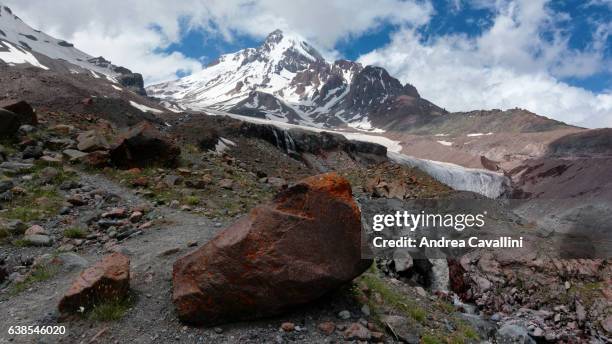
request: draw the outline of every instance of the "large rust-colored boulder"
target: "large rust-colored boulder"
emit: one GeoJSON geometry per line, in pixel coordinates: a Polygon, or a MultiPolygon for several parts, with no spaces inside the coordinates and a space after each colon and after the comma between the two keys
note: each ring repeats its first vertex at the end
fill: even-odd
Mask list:
{"type": "Polygon", "coordinates": [[[249,214],[221,232],[211,241],[196,251],[176,260],[173,269],[173,300],[180,319],[188,323],[210,325],[218,323],[274,315],[298,305],[310,302],[358,276],[369,267],[371,261],[361,259],[361,227],[360,212],[352,197],[350,182],[334,173],[329,173],[308,178],[278,194],[271,203],[254,208],[249,214]]]}
{"type": "Polygon", "coordinates": [[[88,308],[100,302],[121,299],[127,297],[129,290],[130,268],[130,261],[128,257],[120,253],[114,253],[104,257],[104,258],[82,272],[73,282],[70,288],[59,302],[58,308],[61,313],[73,313],[79,311],[80,307],[88,308]]]}
{"type": "Polygon", "coordinates": [[[143,167],[161,165],[171,167],[177,165],[180,152],[180,148],[176,145],[149,122],[142,122],[130,128],[124,133],[118,136],[110,152],[112,162],[117,166],[123,168],[143,167]]]}

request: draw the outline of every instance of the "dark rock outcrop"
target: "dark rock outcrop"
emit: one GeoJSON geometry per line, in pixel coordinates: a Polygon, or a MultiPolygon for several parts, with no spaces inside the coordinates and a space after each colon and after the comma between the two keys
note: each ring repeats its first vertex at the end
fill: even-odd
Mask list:
{"type": "Polygon", "coordinates": [[[173,272],[173,300],[180,319],[185,322],[210,325],[218,323],[273,315],[312,301],[358,276],[370,265],[371,261],[361,259],[361,227],[360,212],[351,194],[351,187],[347,180],[333,173],[308,178],[278,194],[271,203],[255,208],[251,213],[223,231],[203,247],[175,262],[173,272]]]}
{"type": "Polygon", "coordinates": [[[180,152],[180,148],[172,142],[150,123],[146,122],[142,122],[130,128],[123,134],[119,135],[110,151],[111,160],[117,166],[123,168],[154,166],[167,166],[171,167],[176,166],[180,152]]]}
{"type": "Polygon", "coordinates": [[[350,141],[340,134],[328,132],[318,132],[294,128],[286,130],[272,125],[243,122],[240,126],[239,134],[249,137],[259,138],[272,144],[289,154],[299,158],[300,153],[322,154],[322,152],[334,150],[343,150],[351,155],[354,159],[361,159],[367,162],[374,161],[379,162],[386,159],[387,150],[384,146],[374,143],[351,140],[350,141]]]}
{"type": "Polygon", "coordinates": [[[144,86],[143,76],[139,73],[135,73],[129,72],[128,73],[122,74],[117,78],[120,84],[132,91],[140,95],[145,96],[147,95],[144,86]]]}
{"type": "Polygon", "coordinates": [[[5,138],[12,137],[16,135],[21,123],[20,123],[18,115],[8,110],[0,109],[0,137],[5,138]]]}
{"type": "Polygon", "coordinates": [[[38,124],[37,117],[35,111],[30,104],[24,101],[20,101],[2,106],[4,109],[12,112],[18,115],[21,124],[36,125],[38,124]]]}

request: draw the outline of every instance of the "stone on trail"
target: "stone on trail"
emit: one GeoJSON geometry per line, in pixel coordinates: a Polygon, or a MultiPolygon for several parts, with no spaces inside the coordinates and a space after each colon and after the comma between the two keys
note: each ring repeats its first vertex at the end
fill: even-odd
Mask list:
{"type": "Polygon", "coordinates": [[[70,288],[59,302],[58,308],[61,313],[73,313],[78,311],[80,307],[88,308],[100,302],[116,300],[121,299],[127,296],[129,291],[130,269],[130,261],[128,257],[120,253],[114,253],[104,257],[93,266],[83,271],[73,282],[70,288]]]}
{"type": "Polygon", "coordinates": [[[312,301],[358,276],[370,266],[371,260],[361,260],[361,227],[360,212],[352,197],[350,182],[334,173],[330,173],[307,178],[280,193],[269,203],[253,209],[249,214],[221,232],[212,240],[197,250],[177,260],[173,268],[173,300],[180,319],[188,323],[213,325],[219,323],[274,315],[312,301]]]}
{"type": "Polygon", "coordinates": [[[38,234],[31,234],[33,235],[28,235],[24,236],[24,240],[29,244],[33,246],[50,246],[53,242],[53,241],[48,235],[38,234]]]}

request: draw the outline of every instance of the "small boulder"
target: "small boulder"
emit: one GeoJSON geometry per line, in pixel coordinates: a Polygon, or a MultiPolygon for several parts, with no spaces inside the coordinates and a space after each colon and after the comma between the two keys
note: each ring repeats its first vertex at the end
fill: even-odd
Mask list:
{"type": "Polygon", "coordinates": [[[231,190],[233,189],[233,181],[230,179],[221,179],[218,184],[220,188],[231,190]]]}
{"type": "Polygon", "coordinates": [[[26,236],[35,235],[48,235],[47,231],[42,227],[38,225],[34,225],[32,226],[26,230],[25,234],[26,236]]]}
{"type": "Polygon", "coordinates": [[[361,341],[367,341],[371,335],[369,330],[364,326],[359,323],[353,323],[345,330],[344,335],[344,339],[348,341],[356,340],[361,341]]]}
{"type": "Polygon", "coordinates": [[[127,297],[129,291],[130,269],[130,261],[128,257],[120,253],[115,253],[106,256],[91,267],[86,269],[75,279],[67,292],[59,302],[58,308],[61,313],[73,313],[78,311],[81,306],[87,309],[100,302],[121,299],[127,297]]]}
{"type": "Polygon", "coordinates": [[[32,146],[27,146],[22,152],[22,159],[38,159],[43,156],[43,150],[41,146],[37,145],[30,145],[32,146]]]}
{"type": "Polygon", "coordinates": [[[180,319],[186,322],[198,324],[209,324],[274,315],[314,300],[358,276],[370,266],[371,260],[361,260],[361,222],[360,211],[352,197],[350,185],[346,179],[334,173],[329,173],[308,178],[278,194],[272,202],[253,209],[250,214],[223,231],[201,248],[177,260],[173,268],[173,300],[180,319]]]}
{"type": "Polygon", "coordinates": [[[528,333],[527,329],[521,326],[513,324],[505,324],[501,326],[497,332],[495,339],[500,344],[535,344],[536,342],[528,333]]]}
{"type": "Polygon", "coordinates": [[[418,344],[421,330],[417,325],[410,321],[406,317],[393,315],[386,315],[382,317],[381,316],[381,320],[394,336],[399,340],[405,343],[418,344]]]}
{"type": "Polygon", "coordinates": [[[281,329],[285,332],[291,332],[295,330],[295,326],[294,323],[289,322],[285,322],[281,324],[281,329]]]}
{"type": "Polygon", "coordinates": [[[158,165],[173,167],[177,165],[180,152],[180,148],[173,143],[149,122],[142,122],[137,125],[129,129],[124,133],[118,136],[110,151],[111,159],[116,166],[123,168],[141,167],[145,166],[158,165]]]}
{"type": "Polygon", "coordinates": [[[28,242],[30,245],[37,246],[50,246],[53,242],[51,238],[47,235],[39,234],[35,234],[31,235],[28,235],[24,236],[24,240],[28,242]]]}
{"type": "Polygon", "coordinates": [[[89,152],[101,150],[106,150],[110,148],[110,146],[106,138],[99,131],[95,130],[89,130],[78,135],[77,140],[78,144],[77,145],[78,150],[85,152],[89,152]]]}
{"type": "Polygon", "coordinates": [[[4,138],[8,138],[13,137],[16,135],[21,124],[18,115],[8,110],[0,109],[0,137],[4,138]]]}
{"type": "Polygon", "coordinates": [[[102,218],[123,218],[127,216],[127,210],[124,208],[114,208],[106,212],[101,215],[102,218]]]}
{"type": "Polygon", "coordinates": [[[327,321],[326,322],[320,323],[318,326],[318,330],[322,332],[322,333],[326,335],[330,335],[335,331],[336,327],[336,326],[333,322],[327,321]]]}
{"type": "Polygon", "coordinates": [[[87,153],[72,149],[67,149],[63,151],[62,152],[64,156],[65,156],[68,161],[73,162],[81,161],[83,159],[88,155],[87,153]]]}
{"type": "Polygon", "coordinates": [[[108,166],[110,162],[110,155],[108,151],[98,150],[100,151],[94,151],[89,153],[83,158],[83,162],[91,167],[100,168],[108,166]]]}
{"type": "Polygon", "coordinates": [[[34,109],[27,102],[23,101],[18,101],[18,102],[1,106],[6,110],[12,112],[17,115],[21,124],[30,125],[34,126],[38,124],[37,117],[34,109]]]}

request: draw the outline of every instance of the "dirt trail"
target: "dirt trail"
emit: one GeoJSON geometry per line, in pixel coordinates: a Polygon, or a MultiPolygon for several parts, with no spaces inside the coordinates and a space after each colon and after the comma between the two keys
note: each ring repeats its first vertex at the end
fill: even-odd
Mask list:
{"type": "MultiPolygon", "coordinates": [[[[333,341],[336,336],[323,336],[316,328],[321,321],[336,320],[336,313],[349,308],[357,317],[360,313],[357,305],[343,297],[331,296],[304,308],[299,309],[281,318],[266,319],[261,321],[232,324],[221,328],[197,328],[185,326],[178,321],[171,301],[172,287],[172,265],[176,258],[204,244],[228,224],[164,206],[156,206],[153,211],[156,215],[156,225],[143,231],[141,235],[122,241],[117,249],[131,257],[131,287],[135,302],[133,306],[121,320],[114,322],[98,322],[86,319],[59,320],[57,309],[58,301],[82,268],[77,266],[69,269],[64,267],[49,280],[35,283],[28,289],[0,303],[0,322],[2,328],[0,343],[89,343],[95,338],[94,343],[236,343],[301,342],[308,343],[333,341]],[[8,336],[7,331],[10,325],[66,325],[66,335],[52,335],[8,336]],[[286,320],[301,326],[301,330],[290,333],[279,332],[279,325],[286,320]]],[[[148,203],[146,199],[132,190],[122,186],[101,175],[81,174],[81,183],[95,186],[120,197],[127,206],[148,203]]],[[[91,265],[107,253],[102,245],[88,247],[77,253],[91,265]]]]}
{"type": "MultiPolygon", "coordinates": [[[[82,334],[89,340],[91,330],[101,327],[110,327],[116,339],[123,343],[126,338],[136,335],[132,327],[156,322],[163,318],[173,318],[170,296],[172,262],[179,256],[197,247],[188,247],[188,243],[196,242],[200,245],[210,240],[222,225],[205,218],[160,205],[154,209],[161,224],[145,230],[143,234],[123,241],[119,250],[129,256],[131,260],[132,288],[137,299],[135,308],[119,323],[94,325],[93,329],[88,329],[89,325],[85,320],[75,323],[64,323],[67,327],[67,335],[62,338],[50,336],[43,338],[42,342],[78,342],[82,334]]],[[[48,281],[36,283],[30,288],[0,304],[0,323],[7,326],[14,325],[47,325],[57,323],[57,302],[81,269],[77,268],[70,271],[62,270],[48,281]]],[[[95,185],[113,194],[120,195],[127,204],[141,204],[147,201],[129,189],[121,186],[100,175],[90,175],[82,174],[81,181],[85,184],[95,185]]],[[[78,253],[91,264],[101,258],[105,253],[101,246],[91,246],[78,253]]],[[[32,337],[14,337],[14,342],[41,342],[32,337]]],[[[8,342],[8,333],[0,333],[0,343],[8,342]]],[[[150,338],[140,342],[152,342],[150,338]]]]}

